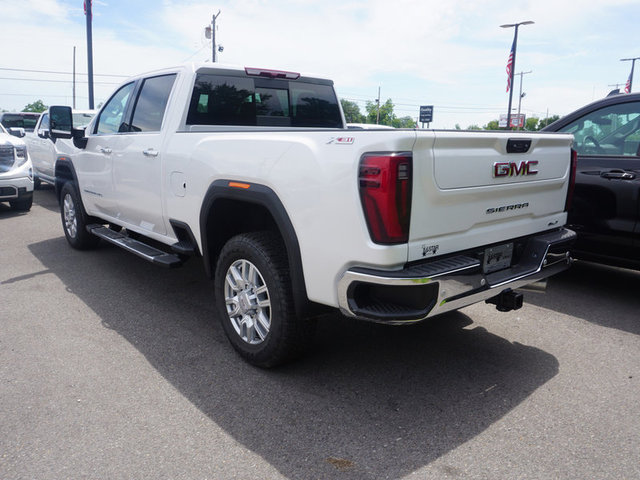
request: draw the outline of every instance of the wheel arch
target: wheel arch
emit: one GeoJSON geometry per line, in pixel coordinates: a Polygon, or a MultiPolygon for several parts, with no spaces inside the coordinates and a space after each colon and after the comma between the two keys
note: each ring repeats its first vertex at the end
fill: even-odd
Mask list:
{"type": "Polygon", "coordinates": [[[302,315],[309,305],[303,271],[300,249],[295,230],[286,210],[276,193],[269,187],[259,184],[238,184],[229,180],[216,180],[208,189],[203,201],[200,214],[200,226],[204,264],[207,275],[212,279],[219,253],[226,242],[233,236],[250,231],[268,230],[275,231],[281,238],[286,249],[296,313],[302,315]],[[223,228],[216,228],[221,224],[223,228]]]}
{"type": "Polygon", "coordinates": [[[58,203],[60,203],[60,195],[63,185],[68,181],[74,182],[78,187],[78,191],[79,193],[79,188],[76,171],[70,158],[66,156],[59,156],[56,161],[54,170],[55,182],[55,190],[58,203]]]}

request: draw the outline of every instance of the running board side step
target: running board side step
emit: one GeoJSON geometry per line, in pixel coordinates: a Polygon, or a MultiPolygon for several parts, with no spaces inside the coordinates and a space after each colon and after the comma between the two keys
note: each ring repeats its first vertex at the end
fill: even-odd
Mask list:
{"type": "Polygon", "coordinates": [[[181,266],[183,262],[178,255],[165,252],[121,233],[99,224],[87,225],[87,231],[92,234],[106,241],[124,249],[148,261],[161,266],[172,268],[181,266]]]}

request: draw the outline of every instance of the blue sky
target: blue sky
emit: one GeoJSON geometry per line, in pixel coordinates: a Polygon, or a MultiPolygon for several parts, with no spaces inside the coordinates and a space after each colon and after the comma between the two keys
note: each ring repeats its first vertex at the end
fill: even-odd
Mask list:
{"type": "MultiPolygon", "coordinates": [[[[536,24],[520,27],[515,71],[533,71],[524,76],[522,111],[529,116],[563,115],[610,92],[612,84],[626,82],[631,62],[620,62],[619,58],[640,57],[640,0],[622,0],[569,2],[564,0],[510,1],[353,0],[228,0],[208,1],[162,0],[94,0],[93,36],[96,104],[104,100],[124,76],[188,61],[205,61],[211,58],[211,45],[204,35],[204,28],[219,9],[217,40],[225,47],[218,61],[238,65],[285,69],[322,75],[334,79],[339,96],[364,105],[366,100],[374,100],[380,86],[382,101],[392,98],[398,115],[417,117],[419,105],[434,105],[434,128],[482,125],[506,112],[508,99],[505,68],[514,30],[498,28],[501,24],[533,20],[536,24]]],[[[39,98],[47,104],[72,104],[71,74],[46,72],[72,72],[75,45],[77,72],[86,72],[86,39],[82,0],[0,0],[0,39],[3,51],[0,60],[0,108],[14,111],[39,98]]],[[[87,83],[76,84],[77,108],[87,108],[87,83]]],[[[514,101],[516,108],[520,82],[516,77],[514,101]]],[[[640,74],[636,75],[634,91],[640,91],[640,74]]],[[[86,82],[86,75],[76,78],[86,82]]]]}

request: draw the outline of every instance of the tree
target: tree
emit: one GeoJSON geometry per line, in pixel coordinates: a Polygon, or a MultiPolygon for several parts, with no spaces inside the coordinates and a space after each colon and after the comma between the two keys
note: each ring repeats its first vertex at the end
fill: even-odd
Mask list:
{"type": "Polygon", "coordinates": [[[540,120],[538,125],[538,129],[541,129],[554,122],[560,118],[560,116],[558,115],[553,115],[553,116],[543,119],[540,120]]]}
{"type": "Polygon", "coordinates": [[[358,105],[356,102],[349,101],[344,99],[340,99],[340,100],[345,117],[347,123],[364,123],[366,119],[364,115],[362,114],[358,105]]]}
{"type": "Polygon", "coordinates": [[[38,100],[34,102],[26,105],[23,109],[24,112],[33,112],[40,113],[45,111],[49,108],[41,101],[43,100],[38,100]]]}
{"type": "Polygon", "coordinates": [[[497,120],[493,120],[489,122],[482,128],[485,130],[498,130],[499,128],[499,121],[497,120]]]}
{"type": "Polygon", "coordinates": [[[394,106],[391,99],[388,99],[384,104],[380,105],[379,112],[380,110],[379,121],[380,122],[376,122],[378,109],[377,103],[367,101],[365,108],[367,112],[367,123],[386,125],[393,126],[392,123],[395,116],[393,112],[394,106]]]}
{"type": "Polygon", "coordinates": [[[524,130],[531,131],[535,131],[539,129],[538,125],[539,119],[535,117],[530,117],[525,120],[524,130]]]}
{"type": "Polygon", "coordinates": [[[474,124],[469,126],[468,125],[467,130],[481,130],[481,129],[478,125],[474,124]]]}
{"type": "Polygon", "coordinates": [[[417,123],[414,119],[409,116],[403,116],[405,117],[398,118],[394,118],[392,121],[392,126],[396,128],[415,128],[417,127],[417,123]]]}

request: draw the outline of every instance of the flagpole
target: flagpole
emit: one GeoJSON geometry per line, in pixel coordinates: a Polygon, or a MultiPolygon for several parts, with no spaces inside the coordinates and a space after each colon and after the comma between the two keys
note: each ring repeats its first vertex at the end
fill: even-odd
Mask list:
{"type": "Polygon", "coordinates": [[[640,57],[636,57],[634,58],[630,58],[620,59],[620,61],[632,61],[632,65],[631,72],[629,78],[627,82],[627,86],[625,88],[626,93],[631,93],[632,89],[633,76],[634,72],[635,61],[640,59],[640,57]],[[628,91],[627,89],[628,86],[628,91]]]}
{"type": "Polygon", "coordinates": [[[509,74],[509,97],[507,119],[507,129],[511,129],[511,116],[512,102],[513,88],[514,76],[516,64],[516,54],[518,33],[518,29],[520,25],[526,25],[533,24],[533,21],[526,21],[513,24],[506,24],[499,27],[506,28],[515,27],[514,38],[510,55],[509,63],[511,64],[511,68],[509,74]]]}

